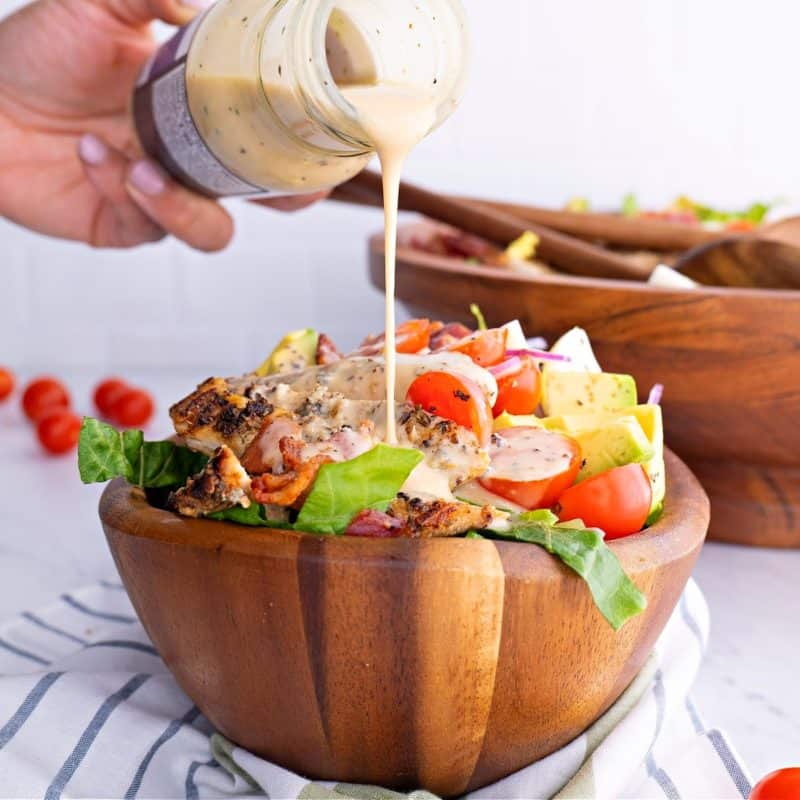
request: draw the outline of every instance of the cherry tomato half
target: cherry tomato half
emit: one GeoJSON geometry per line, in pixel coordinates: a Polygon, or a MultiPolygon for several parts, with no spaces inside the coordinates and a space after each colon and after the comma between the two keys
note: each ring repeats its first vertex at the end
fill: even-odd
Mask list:
{"type": "MultiPolygon", "coordinates": [[[[506,412],[512,415],[532,415],[540,403],[542,389],[541,382],[541,373],[534,359],[529,356],[522,356],[514,360],[515,364],[519,362],[519,368],[512,371],[508,374],[501,372],[497,375],[498,389],[498,397],[493,410],[494,416],[497,417],[506,412]]],[[[501,370],[502,364],[496,369],[501,370]]]]}
{"type": "Polygon", "coordinates": [[[572,485],[580,469],[582,458],[580,446],[575,440],[561,434],[534,427],[514,427],[496,433],[490,453],[490,469],[479,481],[488,490],[529,510],[549,508],[566,489],[572,485]]]}
{"type": "MultiPolygon", "coordinates": [[[[428,347],[432,334],[444,328],[442,322],[432,322],[427,319],[414,319],[401,324],[396,330],[395,336],[396,340],[396,352],[403,354],[416,354],[428,347]]],[[[380,355],[385,349],[385,332],[379,335],[368,337],[355,352],[355,355],[364,356],[380,355]]]]}
{"type": "Polygon", "coordinates": [[[154,402],[150,394],[140,389],[128,389],[119,396],[112,405],[110,415],[113,420],[123,427],[137,427],[145,425],[154,414],[154,402]]]}
{"type": "Polygon", "coordinates": [[[37,422],[48,411],[60,408],[70,408],[70,399],[66,389],[59,380],[49,377],[40,377],[30,382],[23,393],[22,402],[23,410],[30,421],[37,422]]]}
{"type": "Polygon", "coordinates": [[[490,329],[483,331],[479,331],[449,346],[446,350],[463,353],[468,356],[479,366],[486,367],[497,365],[504,359],[506,351],[507,333],[506,329],[490,329]]]}
{"type": "Polygon", "coordinates": [[[794,767],[779,770],[769,774],[756,785],[752,791],[749,800],[800,800],[800,767],[794,767]]]}
{"type": "Polygon", "coordinates": [[[12,394],[15,384],[15,379],[13,373],[8,369],[0,367],[0,402],[4,401],[12,394]]]}
{"type": "Polygon", "coordinates": [[[110,418],[113,406],[120,396],[130,388],[126,382],[119,378],[112,377],[104,380],[96,386],[93,396],[94,404],[99,413],[105,417],[110,418]]]}
{"type": "Polygon", "coordinates": [[[641,464],[630,464],[625,466],[612,469],[569,488],[558,499],[558,513],[562,521],[580,519],[589,527],[599,528],[605,532],[607,541],[638,533],[644,525],[650,512],[652,500],[652,485],[641,464]]]}
{"type": "Polygon", "coordinates": [[[420,406],[429,413],[451,420],[457,424],[473,430],[481,444],[488,442],[492,432],[493,422],[491,407],[483,390],[473,381],[465,377],[443,372],[428,372],[416,378],[409,388],[407,395],[408,402],[420,406]]]}
{"type": "Polygon", "coordinates": [[[53,454],[59,455],[69,452],[77,445],[82,422],[81,418],[67,409],[54,409],[40,417],[37,426],[37,436],[44,449],[53,454]]]}
{"type": "Polygon", "coordinates": [[[438,328],[427,319],[418,319],[408,321],[400,325],[396,331],[396,352],[403,354],[414,354],[418,353],[429,346],[430,339],[432,332],[438,328]]]}

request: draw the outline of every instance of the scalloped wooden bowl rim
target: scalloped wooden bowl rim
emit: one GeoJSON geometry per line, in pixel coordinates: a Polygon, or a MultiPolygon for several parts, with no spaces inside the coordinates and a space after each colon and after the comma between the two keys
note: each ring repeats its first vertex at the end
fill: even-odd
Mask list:
{"type": "MultiPolygon", "coordinates": [[[[318,538],[316,534],[277,528],[252,528],[231,522],[187,518],[150,505],[141,489],[120,478],[110,483],[100,499],[99,514],[103,523],[129,535],[161,540],[174,544],[207,549],[228,549],[255,556],[269,551],[273,537],[318,538]]],[[[609,542],[609,547],[615,552],[631,575],[663,565],[683,556],[705,538],[708,522],[708,498],[691,471],[676,455],[667,450],[666,457],[668,486],[664,512],[653,526],[638,534],[609,542]]],[[[410,559],[421,541],[449,546],[473,547],[482,543],[457,537],[426,540],[404,538],[378,539],[339,536],[327,538],[337,541],[335,556],[358,558],[372,557],[410,559]]],[[[526,543],[498,540],[486,540],[500,548],[531,548],[539,554],[535,562],[537,579],[556,580],[563,577],[563,564],[543,549],[526,543]]]]}
{"type": "MultiPolygon", "coordinates": [[[[558,285],[574,287],[619,288],[623,286],[628,290],[636,292],[652,292],[658,294],[667,294],[684,291],[707,293],[712,295],[733,296],[752,295],[766,299],[790,298],[797,299],[800,295],[799,291],[788,289],[765,289],[734,287],[722,287],[701,285],[691,289],[681,289],[654,285],[644,282],[630,281],[607,278],[590,278],[559,273],[538,275],[534,274],[528,275],[504,268],[472,264],[461,258],[433,254],[407,246],[398,246],[397,261],[449,273],[460,273],[482,278],[501,277],[506,280],[537,284],[558,285]]],[[[382,233],[369,237],[369,250],[371,255],[384,254],[384,238],[382,233]]],[[[430,228],[430,222],[418,221],[400,226],[399,232],[430,228]]]]}

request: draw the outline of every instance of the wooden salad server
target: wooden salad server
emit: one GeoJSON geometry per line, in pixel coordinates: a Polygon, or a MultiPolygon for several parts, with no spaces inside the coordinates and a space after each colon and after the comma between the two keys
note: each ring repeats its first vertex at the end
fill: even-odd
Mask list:
{"type": "Polygon", "coordinates": [[[707,285],[748,288],[773,289],[800,289],[800,248],[786,243],[759,237],[741,236],[724,239],[695,248],[682,256],[674,266],[676,270],[700,283],[707,285]]]}
{"type": "MultiPolygon", "coordinates": [[[[523,219],[479,201],[442,195],[403,181],[400,190],[400,209],[420,213],[427,217],[450,225],[493,242],[503,248],[529,230],[539,237],[538,257],[566,273],[588,277],[641,281],[647,280],[650,270],[645,266],[635,263],[624,256],[535,222],[523,219]]],[[[333,199],[368,205],[382,205],[382,184],[380,175],[370,171],[365,171],[334,191],[333,199]]]]}

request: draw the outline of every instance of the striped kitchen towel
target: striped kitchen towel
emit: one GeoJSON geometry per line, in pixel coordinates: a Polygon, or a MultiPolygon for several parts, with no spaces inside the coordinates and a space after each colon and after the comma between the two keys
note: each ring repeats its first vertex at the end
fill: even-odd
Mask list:
{"type": "MultiPolygon", "coordinates": [[[[110,798],[171,800],[175,798],[281,798],[388,800],[406,796],[376,788],[309,781],[242,750],[218,735],[174,682],[138,622],[123,587],[117,582],[102,583],[64,596],[50,606],[35,613],[27,612],[0,628],[0,798],[110,798]]],[[[747,798],[751,787],[747,772],[721,733],[705,727],[689,696],[707,638],[708,614],[703,596],[691,581],[645,668],[617,702],[595,725],[561,750],[494,785],[468,795],[475,799],[512,800],[516,798],[716,798],[747,798]]],[[[417,792],[409,796],[415,800],[431,799],[430,793],[417,792]]]]}

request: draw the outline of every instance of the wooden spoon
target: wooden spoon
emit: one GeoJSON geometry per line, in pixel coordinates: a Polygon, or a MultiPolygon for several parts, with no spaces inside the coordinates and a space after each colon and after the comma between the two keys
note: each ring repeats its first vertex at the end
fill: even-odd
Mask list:
{"type": "MultiPolygon", "coordinates": [[[[441,195],[403,181],[400,191],[400,210],[417,212],[435,220],[446,223],[489,240],[504,248],[527,231],[536,234],[540,239],[537,255],[560,270],[574,275],[640,281],[648,280],[650,270],[646,266],[630,261],[626,257],[528,220],[523,219],[478,201],[441,195]]],[[[382,184],[380,176],[373,172],[365,171],[336,190],[333,195],[334,199],[370,205],[382,205],[382,184]]]]}
{"type": "Polygon", "coordinates": [[[779,241],[745,236],[725,239],[693,249],[679,259],[673,268],[702,284],[747,288],[780,289],[800,289],[800,248],[779,241]]]}

